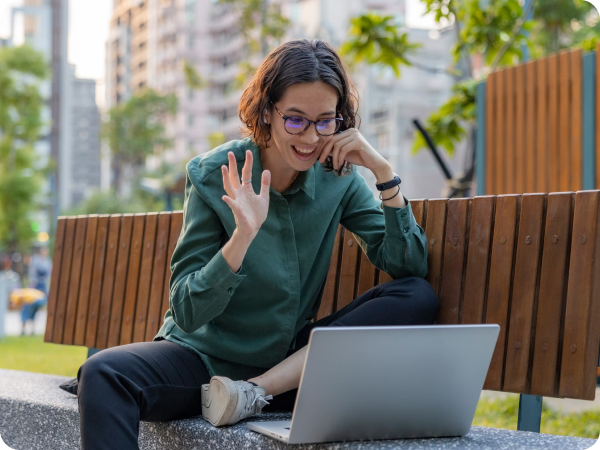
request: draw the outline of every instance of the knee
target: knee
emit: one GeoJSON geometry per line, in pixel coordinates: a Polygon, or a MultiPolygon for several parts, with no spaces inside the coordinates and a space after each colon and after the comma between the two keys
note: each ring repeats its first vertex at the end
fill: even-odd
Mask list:
{"type": "Polygon", "coordinates": [[[87,391],[97,389],[100,384],[107,380],[109,374],[112,372],[111,367],[111,360],[105,352],[100,352],[87,359],[80,367],[77,374],[78,384],[78,396],[87,391]]]}
{"type": "Polygon", "coordinates": [[[439,312],[440,304],[439,300],[435,292],[429,283],[425,279],[418,277],[409,277],[397,281],[402,281],[405,289],[409,290],[410,294],[415,305],[418,310],[419,324],[433,324],[435,321],[439,312]]]}

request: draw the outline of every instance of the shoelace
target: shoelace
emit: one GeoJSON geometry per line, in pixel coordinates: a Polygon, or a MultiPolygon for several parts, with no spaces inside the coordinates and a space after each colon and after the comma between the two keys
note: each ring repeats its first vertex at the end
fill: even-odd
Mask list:
{"type": "Polygon", "coordinates": [[[240,416],[238,420],[248,417],[248,416],[261,413],[264,407],[270,403],[266,400],[273,400],[273,395],[264,396],[260,394],[255,390],[253,385],[244,381],[240,386],[245,398],[245,404],[240,412],[240,416]]]}

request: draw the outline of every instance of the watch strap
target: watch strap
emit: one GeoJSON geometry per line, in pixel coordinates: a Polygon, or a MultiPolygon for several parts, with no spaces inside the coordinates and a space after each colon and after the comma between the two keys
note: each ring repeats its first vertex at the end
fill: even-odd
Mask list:
{"type": "Polygon", "coordinates": [[[384,191],[401,184],[401,180],[399,176],[398,175],[394,173],[394,177],[392,180],[382,183],[377,184],[375,185],[377,190],[380,191],[384,191]]]}

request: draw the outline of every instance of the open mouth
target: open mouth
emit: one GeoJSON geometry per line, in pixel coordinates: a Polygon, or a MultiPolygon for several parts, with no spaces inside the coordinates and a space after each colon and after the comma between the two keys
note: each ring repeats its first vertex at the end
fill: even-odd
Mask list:
{"type": "Polygon", "coordinates": [[[312,158],[316,152],[317,148],[318,147],[315,147],[311,149],[298,148],[292,145],[292,149],[293,149],[296,156],[298,158],[302,160],[308,160],[312,158]]]}

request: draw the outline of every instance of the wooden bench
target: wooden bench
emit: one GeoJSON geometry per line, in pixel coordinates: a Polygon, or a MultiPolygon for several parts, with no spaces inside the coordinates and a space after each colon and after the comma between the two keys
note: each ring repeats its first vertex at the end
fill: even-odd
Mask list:
{"type": "MultiPolygon", "coordinates": [[[[502,327],[483,389],[522,394],[519,415],[519,430],[539,431],[542,396],[591,400],[595,398],[600,336],[600,190],[575,193],[532,194],[477,197],[473,199],[455,199],[411,200],[412,208],[417,221],[426,231],[428,242],[428,280],[441,299],[438,324],[498,323],[502,327]]],[[[168,305],[169,262],[182,226],[182,212],[60,217],[57,227],[45,341],[101,349],[124,344],[151,340],[157,333],[168,305]]],[[[353,235],[339,227],[318,318],[344,307],[364,291],[391,278],[370,264],[353,235]]]]}

